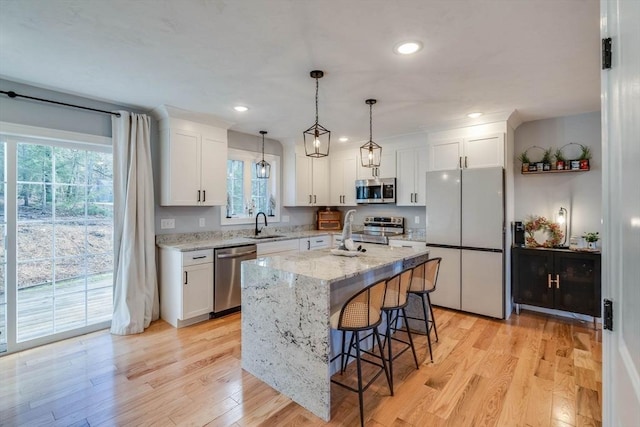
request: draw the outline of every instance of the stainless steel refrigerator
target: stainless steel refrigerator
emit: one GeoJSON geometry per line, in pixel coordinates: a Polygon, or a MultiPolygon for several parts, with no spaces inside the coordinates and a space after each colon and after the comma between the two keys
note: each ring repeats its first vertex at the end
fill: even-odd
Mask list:
{"type": "Polygon", "coordinates": [[[436,290],[431,297],[432,304],[503,319],[505,315],[504,245],[505,235],[504,171],[501,167],[490,168],[462,169],[428,172],[426,179],[426,235],[431,257],[442,257],[436,290]]]}

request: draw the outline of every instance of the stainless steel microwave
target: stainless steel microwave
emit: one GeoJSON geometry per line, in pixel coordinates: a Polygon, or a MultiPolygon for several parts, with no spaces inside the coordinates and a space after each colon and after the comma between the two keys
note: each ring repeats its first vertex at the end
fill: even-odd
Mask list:
{"type": "Polygon", "coordinates": [[[356,180],[356,203],[361,204],[388,203],[396,203],[396,178],[382,178],[378,179],[374,179],[356,180]]]}

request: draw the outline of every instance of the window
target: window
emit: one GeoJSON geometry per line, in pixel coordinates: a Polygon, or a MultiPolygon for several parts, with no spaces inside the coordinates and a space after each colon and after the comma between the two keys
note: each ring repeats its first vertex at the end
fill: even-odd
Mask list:
{"type": "Polygon", "coordinates": [[[2,216],[0,222],[3,236],[11,237],[0,262],[0,269],[10,274],[0,276],[0,352],[19,350],[107,327],[112,316],[113,260],[113,175],[110,139],[43,129],[23,127],[19,135],[0,134],[0,149],[3,159],[0,179],[3,183],[0,196],[2,216]],[[100,140],[98,145],[82,138],[100,140]],[[38,137],[27,136],[30,131],[34,132],[38,137]]]}
{"type": "Polygon", "coordinates": [[[229,149],[227,165],[227,205],[221,208],[221,225],[253,223],[257,212],[263,212],[269,217],[269,221],[279,222],[279,197],[276,190],[279,186],[278,168],[279,162],[279,156],[265,154],[265,160],[271,164],[271,175],[269,179],[260,179],[256,177],[256,163],[261,160],[261,153],[233,149],[229,149]]]}

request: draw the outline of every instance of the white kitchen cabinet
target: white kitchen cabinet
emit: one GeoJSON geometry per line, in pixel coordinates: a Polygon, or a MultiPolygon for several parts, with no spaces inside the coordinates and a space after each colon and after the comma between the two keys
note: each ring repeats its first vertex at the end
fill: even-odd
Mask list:
{"type": "Polygon", "coordinates": [[[303,252],[313,250],[322,249],[331,247],[332,240],[330,235],[317,235],[319,236],[308,237],[299,239],[299,251],[303,252]]]}
{"type": "Polygon", "coordinates": [[[182,252],[166,249],[160,249],[160,317],[175,327],[181,327],[209,318],[209,313],[213,311],[213,249],[182,252]]]}
{"type": "Polygon", "coordinates": [[[396,194],[397,200],[396,202],[397,206],[425,206],[426,180],[428,148],[426,147],[401,150],[396,151],[397,167],[396,194]]]}
{"type": "Polygon", "coordinates": [[[357,178],[357,159],[355,154],[351,155],[346,155],[331,157],[330,166],[330,193],[329,204],[332,206],[356,206],[355,189],[355,182],[357,178]]]}
{"type": "Polygon", "coordinates": [[[449,170],[454,169],[493,167],[497,166],[504,167],[504,134],[500,133],[474,137],[467,137],[448,140],[436,141],[432,141],[429,145],[429,171],[449,170]]]}
{"type": "Polygon", "coordinates": [[[391,247],[397,247],[412,248],[416,250],[422,250],[426,247],[426,242],[414,241],[407,240],[401,239],[389,239],[388,245],[391,247]]]}
{"type": "Polygon", "coordinates": [[[324,206],[329,205],[329,164],[327,158],[312,158],[308,157],[303,154],[296,154],[295,159],[295,182],[288,185],[295,185],[295,201],[293,206],[324,206]]]}
{"type": "Polygon", "coordinates": [[[299,239],[292,239],[286,240],[268,242],[257,243],[257,257],[260,257],[272,255],[278,255],[295,252],[299,252],[299,239]]]}
{"type": "Polygon", "coordinates": [[[159,108],[160,120],[160,204],[164,206],[217,206],[226,204],[227,128],[213,126],[170,116],[174,110],[170,108],[159,108]]]}
{"type": "Polygon", "coordinates": [[[357,178],[360,179],[385,178],[392,178],[396,177],[396,151],[383,146],[380,163],[380,167],[372,168],[362,166],[361,160],[358,154],[357,162],[358,168],[357,178]]]}

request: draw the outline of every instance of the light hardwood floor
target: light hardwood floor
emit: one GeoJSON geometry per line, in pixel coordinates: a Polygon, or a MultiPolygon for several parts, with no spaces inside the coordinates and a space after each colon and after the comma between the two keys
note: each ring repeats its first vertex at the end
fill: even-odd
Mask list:
{"type": "MultiPolygon", "coordinates": [[[[170,426],[174,425],[217,426],[359,426],[357,395],[336,386],[332,389],[332,422],[326,423],[240,368],[240,314],[235,314],[178,330],[161,321],[155,322],[145,333],[133,336],[114,336],[102,331],[0,358],[0,426],[45,425],[76,426],[127,425],[170,426]]],[[[390,397],[383,374],[365,394],[365,414],[367,426],[584,426],[601,426],[601,330],[594,331],[589,324],[526,312],[507,321],[499,321],[443,309],[436,309],[440,341],[434,345],[434,364],[428,362],[425,336],[416,339],[421,367],[416,371],[410,352],[406,352],[394,363],[396,396],[390,397]]]]}

